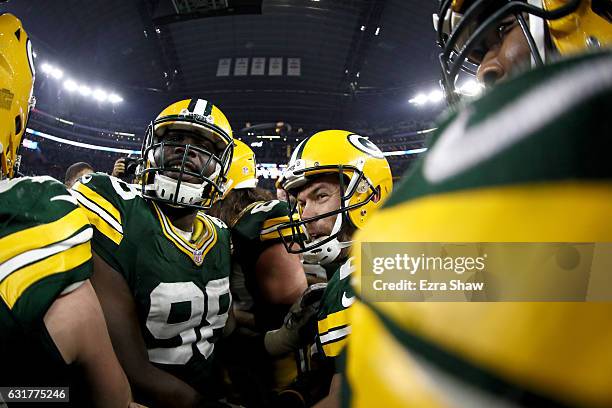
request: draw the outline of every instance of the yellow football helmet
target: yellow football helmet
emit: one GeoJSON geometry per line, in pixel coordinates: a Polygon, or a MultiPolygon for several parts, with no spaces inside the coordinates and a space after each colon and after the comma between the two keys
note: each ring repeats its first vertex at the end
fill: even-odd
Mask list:
{"type": "Polygon", "coordinates": [[[216,199],[223,194],[223,185],[231,163],[234,146],[231,127],[226,117],[220,109],[207,100],[194,98],[176,102],[165,108],[149,126],[143,142],[139,176],[141,179],[142,193],[144,197],[176,206],[204,209],[209,208],[216,199]],[[216,152],[210,152],[203,148],[189,144],[177,144],[171,140],[167,140],[163,137],[170,130],[181,130],[210,141],[214,144],[216,152]],[[183,158],[180,165],[166,163],[163,154],[165,146],[184,148],[183,158]],[[190,169],[186,165],[190,152],[196,152],[208,158],[200,169],[190,169]],[[200,183],[188,182],[183,179],[185,175],[199,179],[200,183]]]}
{"type": "Polygon", "coordinates": [[[256,173],[256,165],[255,154],[251,148],[243,142],[237,139],[234,139],[234,147],[232,163],[226,177],[227,181],[225,185],[224,198],[232,189],[241,189],[254,188],[257,186],[258,180],[256,173]]]}
{"type": "Polygon", "coordinates": [[[0,14],[0,179],[6,177],[13,178],[18,160],[18,150],[27,125],[30,111],[36,100],[32,97],[35,73],[31,43],[19,19],[10,14],[0,14]]]}
{"type": "Polygon", "coordinates": [[[504,21],[510,16],[514,16],[525,36],[531,52],[533,65],[540,65],[557,55],[569,55],[585,52],[590,49],[609,48],[612,44],[612,8],[609,1],[599,0],[539,0],[521,1],[499,0],[441,0],[438,14],[434,15],[434,26],[438,34],[437,42],[444,49],[439,58],[443,73],[442,82],[448,99],[452,102],[456,101],[455,82],[461,70],[474,74],[486,52],[485,37],[495,28],[503,29],[504,21]]]}
{"type": "Polygon", "coordinates": [[[341,207],[337,210],[306,219],[293,218],[294,213],[301,213],[300,205],[295,204],[290,218],[299,220],[281,225],[280,229],[290,228],[294,233],[291,237],[291,242],[285,242],[288,251],[294,253],[303,253],[305,262],[323,264],[331,262],[339,255],[342,248],[349,246],[351,242],[340,242],[338,236],[345,221],[357,229],[361,229],[375,209],[381,206],[392,190],[392,177],[389,164],[384,155],[376,145],[364,137],[345,130],[326,130],[317,133],[304,140],[296,147],[285,171],[279,181],[282,188],[294,197],[310,181],[323,174],[338,174],[342,194],[341,207]],[[330,236],[310,240],[302,227],[306,224],[333,215],[338,215],[330,236]]]}

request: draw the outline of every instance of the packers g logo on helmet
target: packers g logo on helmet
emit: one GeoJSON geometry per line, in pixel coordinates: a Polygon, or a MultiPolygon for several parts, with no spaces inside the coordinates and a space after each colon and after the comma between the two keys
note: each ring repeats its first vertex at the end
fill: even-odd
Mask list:
{"type": "Polygon", "coordinates": [[[325,130],[317,133],[306,139],[296,147],[286,170],[279,180],[279,186],[294,196],[308,183],[320,175],[337,174],[341,190],[340,209],[302,220],[299,216],[301,211],[297,204],[292,207],[290,218],[299,220],[279,225],[278,230],[288,251],[294,253],[303,253],[305,262],[323,264],[331,262],[339,255],[342,248],[349,246],[351,242],[340,242],[338,237],[343,226],[347,224],[357,229],[361,229],[373,211],[380,206],[392,190],[392,177],[389,164],[383,154],[374,143],[359,135],[343,130],[325,130]],[[331,235],[312,240],[304,233],[306,224],[335,215],[336,219],[331,235]],[[288,229],[293,233],[288,237],[280,232],[288,229]]]}
{"type": "Polygon", "coordinates": [[[384,156],[382,152],[377,146],[366,138],[362,136],[355,134],[351,134],[348,138],[349,142],[358,149],[376,158],[382,159],[384,156]]]}
{"type": "Polygon", "coordinates": [[[234,146],[231,127],[226,117],[219,108],[206,100],[193,98],[176,102],[165,108],[149,126],[143,143],[139,174],[143,197],[162,202],[175,206],[208,209],[216,199],[223,194],[223,188],[232,158],[234,146]],[[170,130],[186,131],[196,136],[211,141],[217,152],[210,152],[199,146],[188,144],[178,144],[164,140],[163,136],[170,130]],[[163,153],[164,147],[183,147],[184,149],[180,166],[166,164],[163,153]],[[197,152],[208,159],[199,169],[192,170],[185,166],[190,152],[197,152]],[[185,176],[195,177],[199,182],[186,182],[185,176]],[[155,153],[162,151],[161,159],[155,153]]]}
{"type": "Polygon", "coordinates": [[[13,177],[18,160],[18,150],[28,122],[30,111],[36,102],[32,95],[35,73],[33,61],[31,43],[19,19],[10,14],[0,14],[0,179],[7,177],[13,177]]]}

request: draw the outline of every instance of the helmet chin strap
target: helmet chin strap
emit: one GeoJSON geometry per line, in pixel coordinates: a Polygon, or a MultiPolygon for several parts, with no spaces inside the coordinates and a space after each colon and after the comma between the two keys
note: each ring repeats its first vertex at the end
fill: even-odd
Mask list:
{"type": "Polygon", "coordinates": [[[176,190],[178,184],[176,180],[158,173],[155,174],[152,188],[147,185],[147,189],[154,191],[157,196],[162,199],[173,201],[175,200],[177,205],[184,204],[197,204],[203,201],[202,195],[204,190],[204,184],[196,184],[183,181],[181,183],[178,192],[176,190]],[[173,196],[177,193],[177,197],[173,196]]]}
{"type": "MultiPolygon", "coordinates": [[[[342,249],[352,246],[353,241],[339,241],[337,236],[328,242],[309,251],[303,252],[303,262],[309,264],[317,264],[324,265],[329,264],[336,260],[341,253],[342,249]]],[[[331,232],[328,236],[322,236],[311,242],[314,244],[329,238],[331,236],[338,234],[342,226],[343,214],[341,213],[336,216],[336,220],[333,228],[331,232]]]]}
{"type": "MultiPolygon", "coordinates": [[[[177,193],[177,187],[178,181],[170,177],[157,173],[154,176],[153,183],[145,186],[145,190],[155,192],[156,196],[165,200],[175,201],[178,206],[182,204],[198,204],[204,201],[203,194],[205,188],[208,183],[204,182],[199,184],[181,181],[180,186],[177,193]],[[176,193],[177,197],[173,197],[176,193]]],[[[214,172],[211,176],[212,179],[216,178],[221,172],[221,166],[216,163],[214,172]]],[[[148,160],[157,167],[152,150],[148,155],[148,160]]]]}

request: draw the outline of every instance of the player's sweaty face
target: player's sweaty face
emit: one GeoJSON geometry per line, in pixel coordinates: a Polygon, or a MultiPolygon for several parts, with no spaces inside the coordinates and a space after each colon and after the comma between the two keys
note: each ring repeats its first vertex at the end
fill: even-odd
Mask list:
{"type": "MultiPolygon", "coordinates": [[[[308,184],[298,193],[297,200],[301,210],[301,218],[305,219],[317,216],[332,211],[338,210],[340,206],[341,193],[340,189],[339,180],[337,175],[325,175],[308,184]]],[[[306,223],[305,226],[312,240],[322,236],[327,236],[331,234],[337,215],[333,215],[316,221],[306,223]]]]}
{"type": "Polygon", "coordinates": [[[530,50],[526,39],[518,23],[514,17],[505,20],[494,30],[489,35],[485,41],[486,52],[478,68],[477,75],[479,82],[488,87],[492,86],[509,78],[529,67],[531,56],[530,50]]]}
{"type": "MultiPolygon", "coordinates": [[[[184,170],[205,176],[209,176],[214,173],[216,161],[210,159],[212,155],[218,155],[217,150],[212,142],[202,136],[189,131],[172,129],[168,131],[160,140],[169,144],[164,146],[164,162],[165,167],[171,167],[177,171],[166,171],[165,175],[178,180],[181,165],[185,154],[187,144],[205,151],[202,151],[190,148],[185,159],[185,165],[184,170]]],[[[202,183],[201,179],[192,175],[187,174],[183,174],[182,180],[191,183],[202,183]]],[[[155,155],[156,162],[161,162],[161,151],[159,148],[155,155]]]]}

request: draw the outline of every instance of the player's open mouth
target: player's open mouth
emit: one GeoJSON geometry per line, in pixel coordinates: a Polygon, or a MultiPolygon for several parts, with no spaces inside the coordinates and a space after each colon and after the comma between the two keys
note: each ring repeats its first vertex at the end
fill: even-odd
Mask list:
{"type": "MultiPolygon", "coordinates": [[[[198,173],[196,167],[193,163],[189,161],[185,161],[184,168],[186,170],[190,172],[197,173],[198,173]]],[[[176,168],[180,169],[182,165],[182,160],[175,160],[169,162],[169,167],[176,168]]]]}

